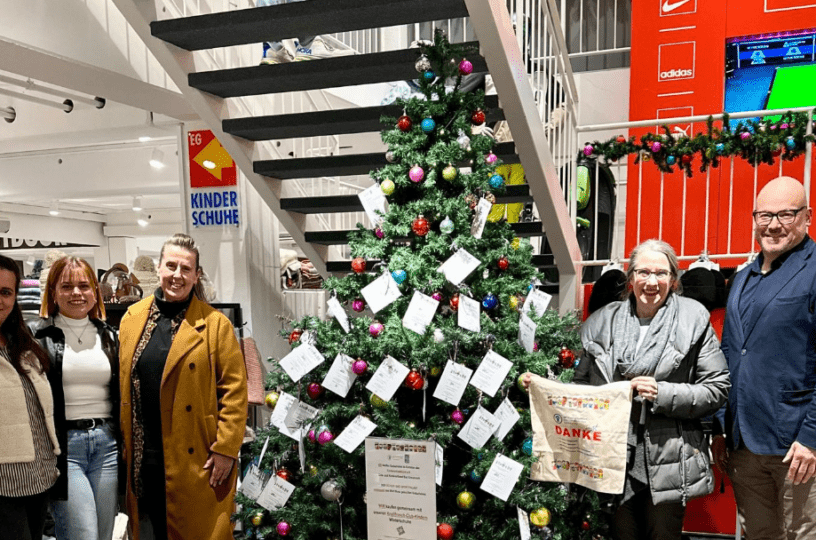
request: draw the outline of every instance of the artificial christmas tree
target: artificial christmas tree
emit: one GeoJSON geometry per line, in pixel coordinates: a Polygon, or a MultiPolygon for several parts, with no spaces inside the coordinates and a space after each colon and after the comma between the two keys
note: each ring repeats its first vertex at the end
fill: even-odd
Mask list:
{"type": "Polygon", "coordinates": [[[605,518],[595,494],[571,486],[529,481],[531,458],[529,398],[516,382],[526,370],[569,383],[573,365],[564,360],[565,351],[578,348],[577,319],[544,310],[545,296],[535,288],[536,270],[531,264],[532,246],[515,238],[507,222],[487,223],[485,218],[503,185],[491,180],[499,161],[491,151],[495,141],[477,126],[485,122],[483,94],[459,92],[461,77],[473,67],[465,58],[478,52],[452,45],[438,32],[434,45],[424,47],[417,65],[425,98],[398,102],[406,109],[402,117],[384,119],[389,164],[372,174],[390,203],[373,230],[361,226],[348,238],[356,272],[324,282],[332,294],[330,320],[307,317],[282,332],[294,349],[267,379],[274,424],[260,430],[252,449],[261,470],[274,480],[284,468],[294,488],[282,508],[263,509],[251,487],[237,497],[248,538],[367,539],[365,445],[341,448],[342,432],[350,425],[372,428],[371,437],[433,441],[444,449],[443,475],[436,489],[436,515],[430,517],[439,538],[462,540],[517,539],[521,527],[532,528],[533,537],[591,540],[606,535],[605,518]],[[494,459],[524,467],[506,501],[482,489],[494,459]],[[499,429],[482,445],[461,434],[476,417],[499,423],[499,429]],[[398,390],[374,393],[366,387],[388,381],[386,368],[402,373],[398,390]],[[290,428],[300,417],[303,431],[290,428]],[[458,386],[452,372],[466,377],[458,386]],[[362,313],[349,320],[351,310],[362,313]]]}

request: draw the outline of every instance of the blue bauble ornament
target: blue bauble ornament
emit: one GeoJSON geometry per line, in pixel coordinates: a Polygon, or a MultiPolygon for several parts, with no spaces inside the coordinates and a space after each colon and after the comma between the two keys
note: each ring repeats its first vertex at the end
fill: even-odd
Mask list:
{"type": "Polygon", "coordinates": [[[396,270],[391,273],[392,277],[397,284],[402,284],[407,278],[407,274],[405,270],[396,270]]]}
{"type": "Polygon", "coordinates": [[[791,137],[789,137],[786,141],[786,147],[790,150],[794,150],[796,146],[796,144],[795,140],[791,137]]]}
{"type": "Polygon", "coordinates": [[[469,478],[472,482],[476,483],[480,483],[482,480],[482,476],[475,470],[474,470],[470,472],[469,478]]]}
{"type": "Polygon", "coordinates": [[[428,70],[423,73],[423,76],[426,81],[431,81],[435,78],[435,74],[432,70],[428,70]]]}
{"type": "Polygon", "coordinates": [[[534,287],[534,286],[533,282],[532,284],[531,282],[526,289],[528,295],[532,291],[534,287]]]}
{"type": "Polygon", "coordinates": [[[498,189],[504,186],[504,180],[502,176],[497,174],[490,177],[489,182],[490,187],[494,189],[498,189]]]}
{"type": "Polygon", "coordinates": [[[525,455],[530,456],[532,455],[533,449],[533,442],[532,438],[527,437],[524,441],[522,445],[522,450],[525,455]]]}
{"type": "Polygon", "coordinates": [[[421,125],[422,130],[426,133],[430,133],[434,130],[436,125],[434,120],[431,118],[426,118],[422,120],[421,125]]]}
{"type": "Polygon", "coordinates": [[[715,149],[717,153],[717,154],[721,155],[724,153],[725,149],[725,147],[723,143],[718,143],[715,145],[715,149]]]}
{"type": "Polygon", "coordinates": [[[666,163],[669,165],[674,165],[676,162],[676,157],[672,155],[668,155],[666,159],[666,163]]]}
{"type": "Polygon", "coordinates": [[[491,293],[484,297],[482,301],[482,305],[485,309],[490,310],[494,309],[498,304],[498,300],[496,296],[491,293]]]}

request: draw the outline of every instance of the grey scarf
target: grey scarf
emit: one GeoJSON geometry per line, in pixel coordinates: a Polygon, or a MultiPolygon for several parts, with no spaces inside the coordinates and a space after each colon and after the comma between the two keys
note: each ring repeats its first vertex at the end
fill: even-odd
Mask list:
{"type": "Polygon", "coordinates": [[[666,348],[677,323],[677,317],[678,305],[674,294],[670,292],[668,298],[652,320],[644,340],[638,349],[640,326],[633,302],[629,302],[618,310],[612,323],[613,331],[613,340],[611,354],[618,370],[628,380],[638,376],[653,376],[656,370],[657,365],[666,348]]]}

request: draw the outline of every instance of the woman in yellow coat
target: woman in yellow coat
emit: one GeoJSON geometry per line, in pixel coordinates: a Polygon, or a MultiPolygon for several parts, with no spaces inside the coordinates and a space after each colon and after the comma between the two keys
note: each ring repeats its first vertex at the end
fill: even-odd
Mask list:
{"type": "Polygon", "coordinates": [[[120,322],[121,423],[125,461],[127,465],[127,505],[133,540],[140,540],[140,528],[149,522],[156,540],[231,540],[233,528],[231,521],[237,474],[236,462],[242,442],[247,414],[247,394],[245,364],[232,326],[226,317],[203,301],[201,294],[199,253],[194,241],[187,235],[177,234],[163,244],[158,271],[160,286],[154,294],[131,307],[120,322]]]}

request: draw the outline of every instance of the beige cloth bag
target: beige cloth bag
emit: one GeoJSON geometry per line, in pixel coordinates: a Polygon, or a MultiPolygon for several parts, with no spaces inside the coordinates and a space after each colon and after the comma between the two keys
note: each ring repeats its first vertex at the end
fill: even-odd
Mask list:
{"type": "Polygon", "coordinates": [[[623,493],[625,476],[628,428],[632,402],[632,390],[628,380],[601,386],[591,386],[559,383],[534,375],[530,387],[531,418],[533,430],[533,455],[539,459],[531,468],[531,476],[533,480],[578,484],[599,492],[614,494],[623,493]]]}

